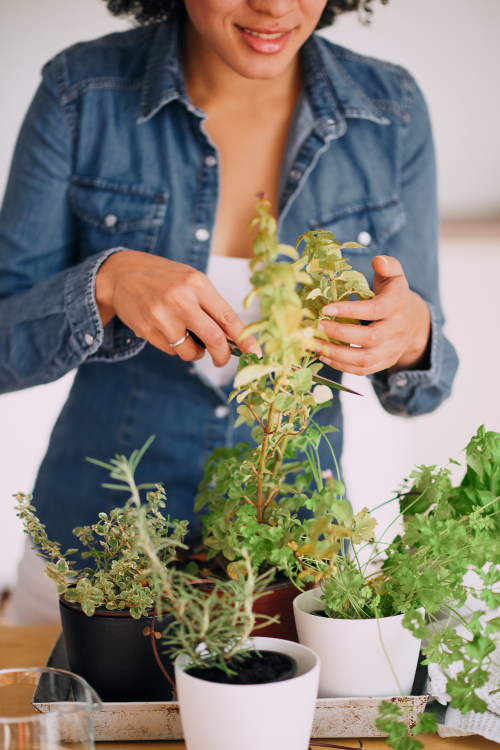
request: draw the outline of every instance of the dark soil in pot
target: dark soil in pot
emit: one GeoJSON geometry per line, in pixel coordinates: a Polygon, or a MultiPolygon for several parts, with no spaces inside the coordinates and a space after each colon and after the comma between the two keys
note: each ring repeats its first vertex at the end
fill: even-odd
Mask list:
{"type": "MultiPolygon", "coordinates": [[[[171,687],[157,662],[151,640],[152,617],[132,618],[129,613],[99,610],[91,617],[86,616],[78,605],[67,602],[60,598],[60,611],[66,650],[71,670],[85,678],[105,702],[156,701],[167,701],[172,699],[171,687]]],[[[161,652],[161,646],[158,651],[163,666],[173,679],[173,665],[161,652]]],[[[155,632],[161,632],[167,623],[156,617],[154,625],[155,632]]]]}
{"type": "Polygon", "coordinates": [[[209,667],[195,666],[185,669],[188,674],[197,678],[212,682],[245,685],[273,682],[289,679],[295,675],[297,668],[295,660],[291,657],[283,653],[267,650],[252,651],[240,657],[234,657],[229,663],[229,667],[236,673],[228,674],[218,667],[209,667]]]}

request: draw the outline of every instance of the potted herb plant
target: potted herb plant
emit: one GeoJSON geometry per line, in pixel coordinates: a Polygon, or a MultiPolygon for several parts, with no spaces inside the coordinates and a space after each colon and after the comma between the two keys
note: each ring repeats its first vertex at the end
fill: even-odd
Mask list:
{"type": "MultiPolygon", "coordinates": [[[[17,494],[17,515],[22,519],[25,532],[30,534],[38,554],[46,560],[46,575],[55,582],[60,599],[60,611],[66,650],[71,669],[88,680],[105,701],[166,700],[171,697],[171,690],[157,662],[151,642],[155,600],[154,581],[145,569],[146,558],[137,548],[136,507],[133,503],[114,509],[109,513],[101,513],[96,523],[74,529],[74,533],[80,549],[62,550],[60,544],[49,539],[44,526],[37,517],[31,494],[17,494]],[[74,560],[81,553],[81,564],[74,560]]],[[[149,493],[140,513],[150,533],[162,546],[162,564],[166,567],[176,564],[178,550],[185,548],[183,541],[187,528],[187,522],[169,521],[161,512],[165,505],[165,491],[159,486],[149,493]]],[[[140,451],[135,451],[127,462],[127,471],[133,476],[136,466],[153,438],[149,439],[140,451]]],[[[166,660],[163,668],[173,670],[166,660]]]]}
{"type": "Polygon", "coordinates": [[[261,319],[247,326],[243,334],[254,334],[264,353],[261,359],[252,354],[242,354],[230,399],[238,403],[238,424],[243,422],[251,427],[253,443],[238,444],[233,448],[217,448],[207,462],[195,505],[203,520],[203,540],[209,562],[219,562],[231,577],[237,577],[244,567],[241,550],[247,548],[254,566],[261,571],[274,566],[278,572],[273,595],[262,601],[273,613],[282,601],[280,630],[273,633],[296,639],[291,605],[296,589],[307,570],[297,549],[303,547],[315,518],[304,518],[304,513],[314,514],[331,500],[330,484],[321,469],[317,448],[320,440],[328,440],[329,427],[321,427],[314,415],[333,398],[332,390],[344,387],[319,375],[322,366],[317,355],[310,348],[313,338],[327,338],[319,326],[324,304],[354,296],[365,300],[373,295],[364,276],[351,268],[343,253],[351,247],[361,247],[356,243],[339,244],[329,231],[307,232],[298,239],[295,247],[280,244],[276,235],[276,220],[270,215],[270,203],[262,197],[257,204],[257,215],[251,224],[257,231],[253,244],[254,255],[250,262],[253,288],[245,303],[256,297],[260,300],[261,319]],[[305,245],[299,258],[298,246],[305,245]]]}
{"type": "Polygon", "coordinates": [[[141,506],[138,491],[126,459],[118,456],[107,467],[118,488],[131,490],[129,502],[136,510],[136,550],[147,563],[144,574],[151,576],[156,597],[156,610],[168,616],[162,637],[162,645],[171,658],[175,658],[175,690],[178,697],[183,734],[188,750],[246,750],[283,743],[291,750],[307,750],[313,721],[319,677],[319,661],[317,655],[307,647],[280,639],[252,637],[255,631],[267,624],[269,617],[255,614],[255,603],[263,596],[273,570],[256,578],[247,549],[240,550],[245,571],[233,579],[214,581],[210,589],[198,586],[201,582],[180,567],[166,566],[162,560],[164,545],[147,519],[147,509],[141,506]]]}
{"type": "MultiPolygon", "coordinates": [[[[500,603],[500,539],[498,533],[499,433],[486,433],[482,426],[467,448],[467,472],[458,486],[453,485],[449,467],[437,471],[435,466],[418,466],[397,496],[403,520],[403,530],[391,543],[386,541],[387,530],[375,541],[375,520],[366,508],[355,514],[340,495],[311,534],[306,548],[298,551],[305,561],[308,555],[311,577],[322,582],[319,590],[300,594],[293,603],[300,641],[318,650],[321,661],[320,695],[409,695],[417,663],[421,639],[425,662],[445,667],[458,665],[446,688],[452,706],[464,712],[486,710],[486,703],[477,691],[488,682],[492,654],[500,632],[500,619],[491,613],[500,603]],[[483,586],[470,586],[467,577],[472,571],[483,586]],[[463,607],[472,595],[477,605],[468,612],[463,607]],[[467,627],[464,636],[455,628],[459,622],[467,627]],[[371,646],[366,632],[373,631],[371,646]]],[[[410,736],[398,705],[382,701],[378,728],[388,733],[388,743],[395,748],[418,748],[422,745],[410,736]]],[[[425,714],[419,720],[414,733],[436,729],[433,715],[425,714]]]]}

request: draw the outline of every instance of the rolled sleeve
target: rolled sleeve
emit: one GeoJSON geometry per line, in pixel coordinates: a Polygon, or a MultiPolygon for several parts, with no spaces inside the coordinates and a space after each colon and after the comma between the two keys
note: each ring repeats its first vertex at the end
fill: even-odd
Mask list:
{"type": "Polygon", "coordinates": [[[71,347],[75,353],[77,366],[84,361],[115,361],[128,358],[137,354],[145,345],[145,340],[138,337],[115,317],[104,327],[102,326],[95,297],[95,279],[100,266],[109,256],[125,248],[113,248],[86,261],[68,273],[64,292],[65,309],[71,332],[71,347]]]}
{"type": "Polygon", "coordinates": [[[375,391],[383,407],[390,413],[401,416],[415,416],[433,411],[451,393],[451,387],[458,365],[458,361],[454,349],[443,334],[436,311],[432,305],[428,305],[431,317],[431,339],[429,368],[421,370],[417,369],[399,371],[389,376],[384,371],[370,376],[375,391]]]}

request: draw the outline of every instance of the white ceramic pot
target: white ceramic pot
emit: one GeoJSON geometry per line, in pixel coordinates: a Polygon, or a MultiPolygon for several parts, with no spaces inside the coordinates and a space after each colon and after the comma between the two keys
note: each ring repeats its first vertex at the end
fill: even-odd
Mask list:
{"type": "Polygon", "coordinates": [[[188,750],[264,750],[275,750],[281,747],[290,750],[307,750],[315,711],[319,674],[319,659],[315,652],[300,644],[274,638],[254,637],[252,641],[258,650],[272,650],[287,654],[297,661],[297,671],[294,677],[278,682],[250,685],[229,685],[206,681],[187,674],[184,669],[189,666],[189,660],[183,655],[177,658],[175,665],[175,673],[183,735],[188,750]]]}
{"type": "Polygon", "coordinates": [[[360,619],[356,620],[336,619],[310,614],[315,610],[324,609],[318,593],[306,592],[297,596],[292,604],[300,643],[314,649],[321,659],[319,698],[340,697],[381,696],[385,697],[410,694],[418,662],[420,643],[402,624],[403,614],[379,619],[360,619]]]}

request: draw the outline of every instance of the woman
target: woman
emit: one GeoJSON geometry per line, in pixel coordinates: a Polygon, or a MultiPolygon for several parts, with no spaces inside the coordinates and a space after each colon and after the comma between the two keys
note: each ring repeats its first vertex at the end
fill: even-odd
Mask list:
{"type": "MultiPolygon", "coordinates": [[[[145,26],[67,49],[45,66],[41,85],[21,130],[0,220],[0,387],[5,391],[49,382],[78,367],[70,395],[56,424],[34,488],[34,502],[50,537],[73,547],[72,527],[93,521],[99,511],[120,504],[123,498],[97,488],[103,477],[83,461],[85,455],[105,459],[117,452],[128,454],[154,432],[158,436],[139,467],[139,480],[164,482],[171,516],[188,518],[194,534],[199,528],[191,506],[204,463],[215,446],[247,439],[244,427],[233,429],[234,409],[226,404],[232,375],[227,337],[238,340],[246,320],[242,308],[252,241],[245,228],[253,213],[256,193],[265,192],[276,208],[280,241],[292,243],[308,228],[331,229],[340,241],[357,240],[366,247],[349,255],[352,265],[373,279],[373,300],[341,303],[326,310],[334,315],[362,319],[364,327],[325,323],[326,334],[354,346],[329,345],[322,361],[334,370],[369,375],[384,407],[395,414],[415,415],[434,409],[449,394],[457,357],[443,334],[437,275],[437,223],[433,145],[426,106],[413,80],[404,69],[363,57],[329,43],[312,33],[336,13],[357,8],[360,2],[344,0],[201,0],[138,2],[111,0],[108,7],[117,14],[133,10],[145,26]]],[[[339,429],[333,445],[340,456],[342,419],[338,399],[321,414],[339,429]]],[[[255,339],[240,341],[243,351],[255,350],[255,339]]],[[[16,619],[28,621],[16,596],[16,619]]]]}

